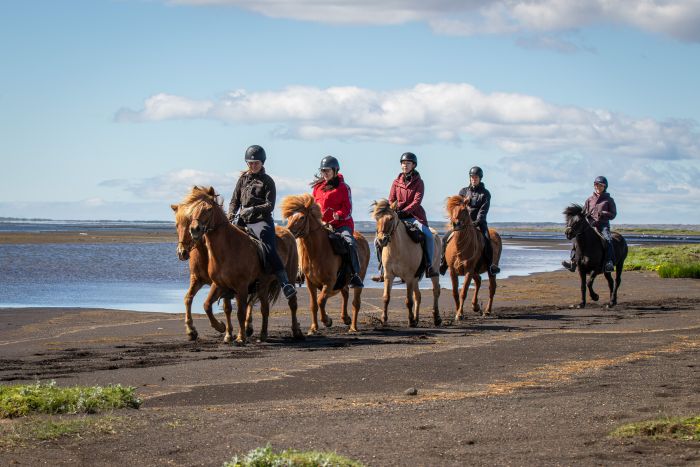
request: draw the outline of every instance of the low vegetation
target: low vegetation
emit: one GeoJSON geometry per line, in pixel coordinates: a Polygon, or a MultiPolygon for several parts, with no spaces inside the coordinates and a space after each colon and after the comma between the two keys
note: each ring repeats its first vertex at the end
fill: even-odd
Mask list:
{"type": "Polygon", "coordinates": [[[57,418],[53,416],[36,416],[14,421],[10,424],[0,424],[0,448],[9,448],[26,445],[36,441],[47,441],[70,437],[79,437],[84,438],[90,435],[107,435],[116,434],[125,422],[124,418],[111,416],[83,416],[76,418],[57,418]]]}
{"type": "Polygon", "coordinates": [[[700,245],[694,244],[686,244],[682,245],[676,245],[651,247],[643,246],[630,248],[628,257],[625,262],[625,270],[646,270],[657,271],[660,277],[667,278],[700,278],[700,245]]]}
{"type": "Polygon", "coordinates": [[[646,437],[654,439],[668,439],[692,441],[700,441],[700,416],[696,416],[685,418],[666,418],[655,420],[632,423],[624,425],[615,430],[611,435],[617,437],[646,437]]]}
{"type": "Polygon", "coordinates": [[[135,388],[118,385],[103,387],[98,386],[92,387],[77,386],[71,387],[60,387],[53,381],[49,383],[38,382],[31,385],[18,385],[6,386],[0,385],[0,418],[11,418],[23,416],[35,413],[58,414],[93,413],[105,409],[138,408],[142,402],[135,395],[135,388]]]}
{"type": "Polygon", "coordinates": [[[276,454],[268,444],[266,447],[257,448],[250,451],[242,457],[235,456],[231,461],[224,463],[224,467],[270,467],[274,466],[297,467],[315,467],[319,466],[338,467],[362,467],[361,463],[357,462],[336,454],[327,452],[286,450],[276,454]]]}

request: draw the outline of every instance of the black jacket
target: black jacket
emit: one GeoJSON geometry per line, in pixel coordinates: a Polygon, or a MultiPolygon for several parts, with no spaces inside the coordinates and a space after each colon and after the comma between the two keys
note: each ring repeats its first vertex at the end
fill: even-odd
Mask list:
{"type": "Polygon", "coordinates": [[[480,226],[488,225],[486,219],[489,208],[491,196],[489,191],[484,186],[482,181],[478,186],[474,187],[470,186],[462,188],[459,193],[460,196],[470,198],[470,214],[472,221],[480,226]]]}
{"type": "Polygon", "coordinates": [[[230,201],[228,216],[229,221],[233,222],[235,214],[241,209],[240,218],[247,224],[256,223],[262,221],[273,222],[272,213],[274,209],[276,197],[276,189],[274,181],[270,176],[266,174],[264,168],[255,175],[248,171],[243,172],[239,178],[230,201]]]}

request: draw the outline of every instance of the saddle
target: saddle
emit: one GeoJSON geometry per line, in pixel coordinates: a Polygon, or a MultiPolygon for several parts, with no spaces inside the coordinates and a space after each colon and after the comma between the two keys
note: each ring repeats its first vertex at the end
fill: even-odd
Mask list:
{"type": "Polygon", "coordinates": [[[407,233],[410,239],[414,242],[421,245],[422,255],[421,261],[417,270],[414,276],[419,278],[423,275],[428,265],[428,261],[425,240],[425,235],[420,228],[419,228],[411,222],[406,221],[402,221],[406,228],[407,233]]]}
{"type": "Polygon", "coordinates": [[[255,244],[258,257],[264,273],[268,274],[272,274],[274,271],[271,270],[271,265],[267,257],[262,241],[256,236],[254,232],[246,227],[242,227],[249,237],[253,242],[255,244]]]}
{"type": "Polygon", "coordinates": [[[348,282],[353,273],[352,268],[352,264],[350,256],[350,248],[340,234],[336,233],[329,225],[326,228],[333,252],[337,255],[341,257],[341,266],[338,271],[336,281],[332,290],[338,290],[343,288],[348,282]]]}

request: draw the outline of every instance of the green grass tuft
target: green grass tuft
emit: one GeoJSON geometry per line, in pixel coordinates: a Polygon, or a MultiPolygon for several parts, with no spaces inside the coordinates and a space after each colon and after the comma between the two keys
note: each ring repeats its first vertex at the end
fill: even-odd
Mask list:
{"type": "Polygon", "coordinates": [[[349,459],[334,453],[313,451],[304,451],[286,450],[280,453],[274,453],[269,443],[266,447],[261,447],[250,451],[242,457],[235,456],[231,461],[224,463],[224,467],[316,467],[320,466],[335,467],[362,467],[361,463],[349,459]]]}
{"type": "Polygon", "coordinates": [[[632,423],[621,426],[611,433],[611,436],[620,437],[648,437],[654,439],[670,439],[692,441],[700,441],[700,416],[684,418],[666,418],[655,420],[632,423]]]}
{"type": "Polygon", "coordinates": [[[118,385],[103,387],[58,387],[54,381],[48,383],[37,382],[31,385],[0,386],[0,418],[11,418],[23,416],[35,413],[58,414],[93,413],[105,409],[138,408],[142,401],[135,396],[135,388],[118,385]]]}
{"type": "Polygon", "coordinates": [[[625,262],[625,270],[644,270],[657,271],[660,277],[667,278],[700,278],[700,245],[692,244],[686,244],[682,245],[663,246],[653,247],[631,247],[627,258],[625,262]]]}

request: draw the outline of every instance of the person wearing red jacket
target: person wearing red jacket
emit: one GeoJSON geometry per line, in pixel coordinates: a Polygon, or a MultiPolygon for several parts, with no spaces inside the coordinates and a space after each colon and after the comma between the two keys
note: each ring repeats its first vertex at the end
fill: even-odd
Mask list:
{"type": "MultiPolygon", "coordinates": [[[[399,219],[412,223],[422,231],[425,237],[424,248],[428,263],[425,273],[426,277],[437,277],[438,273],[432,269],[432,264],[434,253],[434,242],[433,235],[428,225],[426,213],[421,204],[425,190],[423,181],[419,173],[416,169],[418,162],[417,156],[411,152],[406,152],[400,157],[401,172],[392,183],[389,196],[389,203],[396,202],[399,219]]],[[[381,246],[375,241],[379,263],[380,274],[371,278],[378,282],[383,282],[383,277],[381,259],[381,246]]]]}
{"type": "Polygon", "coordinates": [[[352,199],[350,187],[345,183],[343,175],[339,172],[340,166],[338,160],[332,156],[326,156],[320,161],[320,174],[312,183],[314,198],[321,208],[323,222],[330,225],[343,239],[349,246],[353,273],[348,286],[352,288],[365,287],[359,275],[360,269],[358,256],[354,236],[354,222],[352,216],[352,199]]]}

